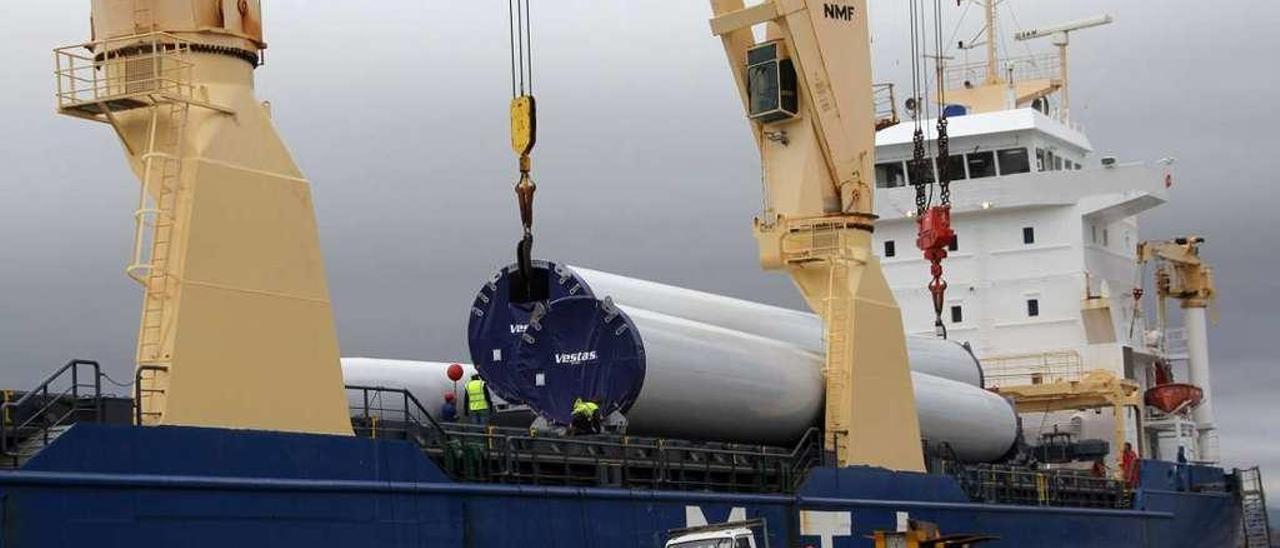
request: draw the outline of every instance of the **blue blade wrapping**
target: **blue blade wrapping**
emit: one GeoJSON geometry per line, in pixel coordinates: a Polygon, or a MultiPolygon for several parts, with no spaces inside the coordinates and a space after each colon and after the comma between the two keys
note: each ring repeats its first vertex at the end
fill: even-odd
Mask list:
{"type": "Polygon", "coordinates": [[[540,314],[534,313],[516,351],[515,361],[521,372],[520,378],[533,380],[532,386],[527,385],[523,400],[542,416],[554,423],[567,424],[571,423],[573,403],[578,398],[595,402],[606,415],[615,411],[626,412],[639,396],[645,377],[645,354],[640,334],[630,319],[608,301],[601,301],[591,297],[567,297],[552,301],[540,314]]]}
{"type": "Polygon", "coordinates": [[[544,303],[566,297],[591,295],[590,289],[572,270],[548,261],[534,260],[533,265],[533,279],[544,300],[517,302],[522,291],[517,266],[512,264],[492,274],[476,296],[469,315],[468,340],[472,362],[480,374],[488,383],[491,391],[510,403],[527,403],[526,398],[535,379],[522,377],[519,369],[511,364],[520,336],[526,328],[529,317],[538,301],[544,303]]]}

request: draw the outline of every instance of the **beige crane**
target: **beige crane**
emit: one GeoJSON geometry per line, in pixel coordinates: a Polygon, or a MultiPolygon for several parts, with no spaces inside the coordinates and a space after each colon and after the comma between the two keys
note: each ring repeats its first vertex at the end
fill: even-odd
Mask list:
{"type": "Polygon", "coordinates": [[[269,106],[253,96],[254,73],[264,47],[260,0],[92,0],[92,41],[55,50],[58,112],[108,124],[120,139],[129,165],[140,180],[133,253],[126,272],[143,286],[143,302],[137,345],[136,394],[141,424],[202,426],[338,434],[351,434],[339,361],[339,351],[309,186],[272,124],[269,106]]]}
{"type": "Polygon", "coordinates": [[[1207,309],[1217,295],[1212,270],[1200,255],[1200,247],[1206,240],[1197,236],[1185,236],[1166,241],[1145,241],[1138,244],[1137,259],[1140,273],[1146,264],[1156,261],[1155,278],[1159,322],[1163,330],[1166,317],[1164,309],[1166,299],[1181,300],[1187,337],[1188,369],[1188,383],[1202,389],[1203,399],[1192,412],[1199,432],[1197,460],[1212,463],[1219,461],[1218,438],[1210,394],[1210,376],[1207,331],[1207,309]]]}
{"type": "Polygon", "coordinates": [[[760,154],[764,183],[764,208],[753,224],[763,267],[789,272],[810,307],[825,320],[826,446],[842,465],[874,465],[896,470],[923,471],[924,465],[900,311],[870,245],[874,226],[874,106],[866,1],[769,0],[747,7],[742,0],[712,0],[711,31],[722,40],[760,154]],[[762,41],[752,30],[764,26],[762,41]]]}

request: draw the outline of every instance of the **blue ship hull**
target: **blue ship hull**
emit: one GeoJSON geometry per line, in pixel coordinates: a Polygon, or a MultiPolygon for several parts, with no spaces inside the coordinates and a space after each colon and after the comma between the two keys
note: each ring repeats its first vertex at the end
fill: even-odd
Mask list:
{"type": "Polygon", "coordinates": [[[893,530],[902,516],[935,523],[946,533],[986,533],[1001,539],[983,546],[1235,546],[1239,535],[1240,503],[1230,493],[1192,492],[1192,486],[1225,479],[1221,469],[1144,463],[1142,487],[1136,491],[1134,510],[1110,510],[972,503],[950,476],[895,473],[873,468],[816,468],[797,495],[751,495],[455,483],[409,442],[324,436],[169,427],[140,428],[78,424],[17,471],[0,473],[2,547],[69,546],[245,546],[638,547],[662,547],[668,530],[694,524],[750,518],[765,518],[773,547],[807,546],[840,548],[873,545],[867,537],[877,530],[893,530]]]}

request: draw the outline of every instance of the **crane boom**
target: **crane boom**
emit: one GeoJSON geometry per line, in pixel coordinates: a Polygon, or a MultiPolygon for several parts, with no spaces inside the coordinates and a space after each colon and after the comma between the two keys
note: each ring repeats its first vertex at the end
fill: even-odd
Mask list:
{"type": "Polygon", "coordinates": [[[870,243],[876,217],[873,208],[874,114],[866,1],[769,0],[747,7],[742,0],[712,0],[711,32],[721,38],[759,150],[765,182],[764,210],[754,223],[762,267],[788,271],[810,307],[823,318],[825,341],[825,445],[841,465],[872,465],[898,470],[923,471],[923,457],[900,312],[870,243]],[[757,40],[752,27],[765,25],[764,40],[757,40]]]}

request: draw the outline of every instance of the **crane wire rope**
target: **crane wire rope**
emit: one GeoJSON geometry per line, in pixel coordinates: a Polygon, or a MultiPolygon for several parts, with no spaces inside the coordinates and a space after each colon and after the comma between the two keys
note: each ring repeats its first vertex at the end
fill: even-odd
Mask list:
{"type": "Polygon", "coordinates": [[[516,261],[526,300],[536,300],[542,296],[534,294],[532,261],[533,232],[533,206],[536,186],[530,175],[532,162],[531,155],[536,139],[536,104],[533,94],[532,29],[530,0],[508,0],[508,25],[512,83],[511,120],[512,146],[518,157],[520,176],[514,188],[518,201],[522,235],[516,250],[516,261]]]}
{"type": "Polygon", "coordinates": [[[511,59],[512,96],[533,95],[533,78],[530,0],[508,0],[509,51],[511,59]]]}

